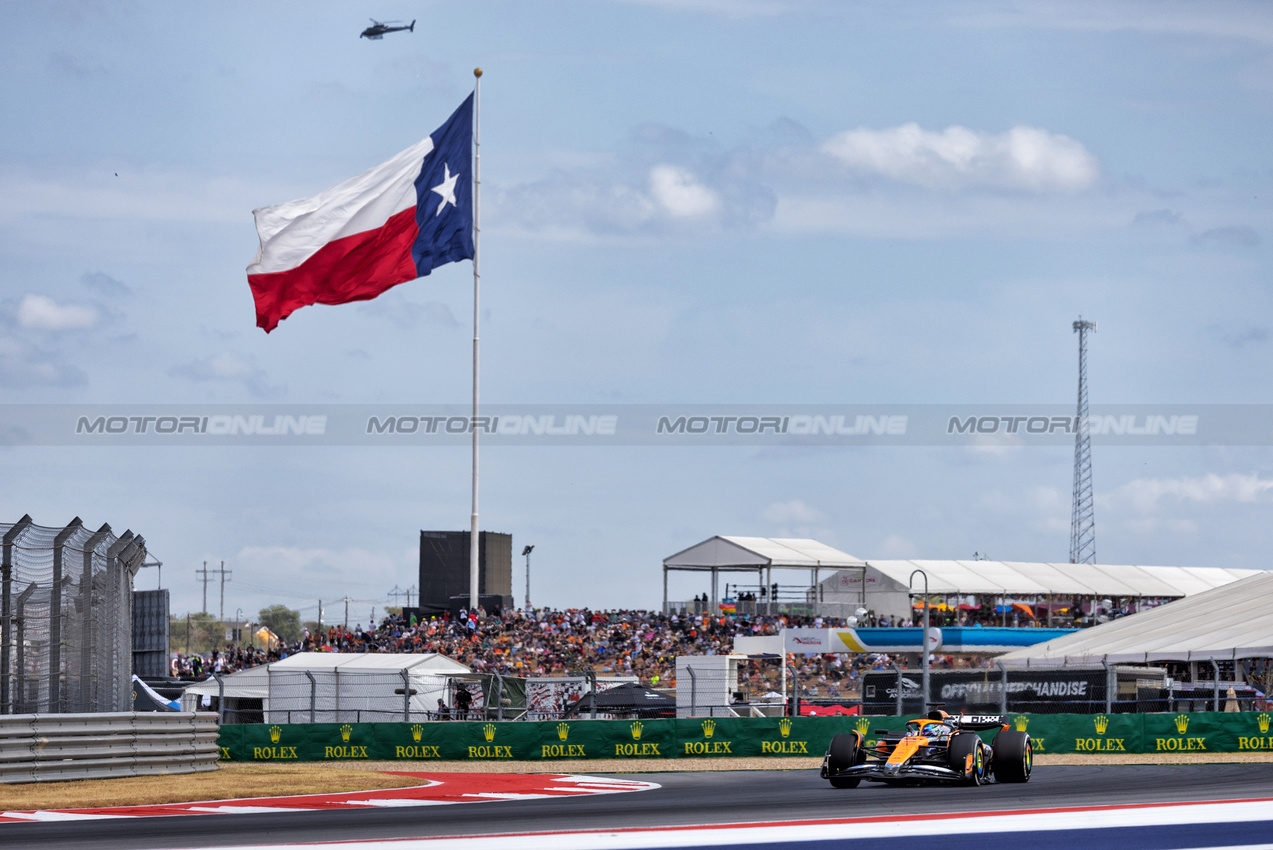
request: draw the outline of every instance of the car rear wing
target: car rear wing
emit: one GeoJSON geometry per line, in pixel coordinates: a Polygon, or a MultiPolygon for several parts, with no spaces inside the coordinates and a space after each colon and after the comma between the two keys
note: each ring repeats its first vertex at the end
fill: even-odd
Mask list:
{"type": "Polygon", "coordinates": [[[951,716],[949,722],[958,729],[977,731],[1008,727],[1010,719],[1005,715],[962,715],[960,716],[951,716]]]}

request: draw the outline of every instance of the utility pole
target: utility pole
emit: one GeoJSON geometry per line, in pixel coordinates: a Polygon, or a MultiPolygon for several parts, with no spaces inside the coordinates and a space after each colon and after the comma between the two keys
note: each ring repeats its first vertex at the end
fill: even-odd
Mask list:
{"type": "Polygon", "coordinates": [[[228,576],[232,575],[232,571],[225,570],[224,565],[225,561],[221,561],[221,566],[219,570],[211,571],[220,574],[220,603],[219,620],[224,623],[224,586],[228,576]]]}
{"type": "Polygon", "coordinates": [[[1091,450],[1088,417],[1088,394],[1086,369],[1087,333],[1097,331],[1097,322],[1082,320],[1081,316],[1071,327],[1079,336],[1079,376],[1076,419],[1070,547],[1070,563],[1095,563],[1095,532],[1091,450]]]}
{"type": "Polygon", "coordinates": [[[348,617],[349,599],[347,596],[343,599],[345,608],[344,625],[344,631],[348,633],[348,617]]]}
{"type": "Polygon", "coordinates": [[[404,591],[403,591],[395,584],[394,588],[386,593],[393,599],[395,607],[397,606],[397,601],[399,596],[403,595],[404,591]]]}
{"type": "Polygon", "coordinates": [[[417,591],[417,586],[414,584],[405,591],[406,595],[406,607],[412,607],[412,595],[417,591]]]}
{"type": "Polygon", "coordinates": [[[207,602],[206,598],[207,592],[207,585],[210,578],[210,574],[206,566],[206,561],[203,561],[203,569],[196,569],[196,576],[197,580],[201,580],[203,584],[203,596],[202,613],[207,614],[207,602]]]}

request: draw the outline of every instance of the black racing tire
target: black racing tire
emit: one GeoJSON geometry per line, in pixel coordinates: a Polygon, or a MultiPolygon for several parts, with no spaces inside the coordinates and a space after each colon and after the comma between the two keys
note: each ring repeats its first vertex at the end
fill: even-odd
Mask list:
{"type": "Polygon", "coordinates": [[[1006,783],[1024,783],[1029,781],[1033,763],[1033,745],[1027,732],[1005,730],[998,733],[992,742],[993,758],[992,764],[996,781],[1006,783]]]}
{"type": "Polygon", "coordinates": [[[979,736],[971,732],[965,732],[952,735],[949,745],[949,767],[963,776],[963,783],[972,786],[976,786],[981,784],[984,767],[984,756],[979,736]],[[973,760],[971,771],[965,774],[965,767],[969,754],[973,760]]]}
{"type": "MultiPolygon", "coordinates": [[[[828,770],[833,774],[839,771],[865,762],[865,752],[860,749],[860,736],[856,733],[839,733],[834,736],[830,744],[828,752],[828,770]]],[[[855,788],[861,783],[860,778],[838,777],[833,775],[828,779],[832,787],[840,789],[855,788]]]]}

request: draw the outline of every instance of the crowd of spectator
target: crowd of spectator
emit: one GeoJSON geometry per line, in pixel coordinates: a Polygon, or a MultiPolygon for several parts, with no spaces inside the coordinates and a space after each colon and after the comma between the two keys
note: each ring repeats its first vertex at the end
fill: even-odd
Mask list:
{"type": "MultiPolygon", "coordinates": [[[[453,618],[447,615],[418,619],[397,614],[384,618],[375,628],[331,626],[321,631],[304,630],[299,640],[257,648],[231,646],[211,652],[207,657],[177,655],[173,661],[173,676],[202,679],[213,673],[230,673],[304,652],[343,652],[440,653],[478,672],[523,677],[576,676],[586,671],[602,676],[631,676],[652,687],[673,687],[677,656],[728,654],[739,635],[774,635],[784,628],[845,626],[841,619],[785,615],[763,616],[741,614],[675,613],[669,615],[639,610],[595,611],[588,609],[542,610],[517,610],[489,616],[480,611],[453,618]]],[[[866,655],[796,655],[793,662],[805,697],[833,699],[856,696],[861,675],[870,669],[890,669],[894,661],[904,665],[907,660],[882,654],[866,655]]],[[[778,688],[782,673],[778,662],[746,665],[740,673],[740,686],[750,698],[778,688]]],[[[981,661],[936,655],[933,666],[977,666],[981,661]]],[[[881,626],[914,625],[904,619],[870,617],[868,624],[881,626]]]]}

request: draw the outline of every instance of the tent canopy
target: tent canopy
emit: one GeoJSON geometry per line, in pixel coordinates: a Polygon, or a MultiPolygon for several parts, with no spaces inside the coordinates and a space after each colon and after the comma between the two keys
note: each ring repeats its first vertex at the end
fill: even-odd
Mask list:
{"type": "Polygon", "coordinates": [[[663,566],[672,568],[728,571],[733,570],[753,571],[761,567],[839,568],[865,566],[865,561],[815,540],[804,538],[778,538],[723,536],[716,536],[663,559],[663,566]]]}
{"type": "Polygon", "coordinates": [[[998,660],[1009,666],[1056,666],[1098,662],[1132,662],[1222,660],[1250,657],[1273,657],[1273,571],[1259,570],[1244,578],[1136,614],[1003,655],[998,660]]]}
{"type": "MultiPolygon", "coordinates": [[[[929,593],[939,595],[1038,596],[1044,595],[1160,598],[1178,598],[1225,585],[1263,571],[1251,570],[1123,565],[1063,564],[1018,562],[915,560],[870,560],[866,566],[905,587],[916,568],[927,573],[929,593]]],[[[924,587],[922,578],[916,577],[913,587],[918,592],[924,587]]]]}
{"type": "MultiPolygon", "coordinates": [[[[445,656],[435,653],[342,653],[304,652],[267,664],[223,675],[224,693],[227,698],[266,699],[269,695],[269,671],[299,673],[367,672],[390,673],[406,670],[413,676],[422,674],[445,675],[465,674],[470,672],[470,668],[445,656]]],[[[220,691],[218,683],[212,678],[187,688],[183,695],[198,696],[206,695],[217,696],[220,691]]]]}

